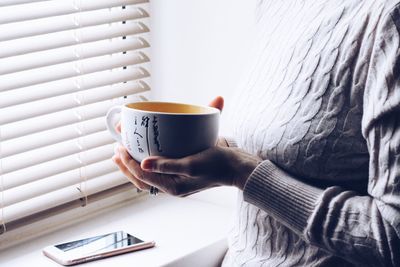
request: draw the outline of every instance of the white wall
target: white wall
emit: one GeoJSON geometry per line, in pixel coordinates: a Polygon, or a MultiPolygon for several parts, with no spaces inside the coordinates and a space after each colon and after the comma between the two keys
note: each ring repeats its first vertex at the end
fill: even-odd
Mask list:
{"type": "Polygon", "coordinates": [[[224,96],[228,104],[240,78],[246,57],[248,48],[251,43],[256,0],[151,0],[152,57],[152,99],[168,101],[181,101],[189,103],[206,104],[215,96],[220,95],[224,96]]]}

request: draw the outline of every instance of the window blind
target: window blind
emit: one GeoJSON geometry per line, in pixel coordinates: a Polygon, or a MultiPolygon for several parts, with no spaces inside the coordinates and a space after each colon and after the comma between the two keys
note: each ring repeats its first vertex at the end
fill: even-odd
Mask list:
{"type": "Polygon", "coordinates": [[[92,199],[97,199],[131,186],[110,160],[115,144],[106,130],[104,116],[110,107],[127,102],[130,97],[149,91],[148,23],[148,0],[1,0],[0,5],[0,189],[0,233],[7,231],[63,210],[67,207],[85,206],[92,199]]]}

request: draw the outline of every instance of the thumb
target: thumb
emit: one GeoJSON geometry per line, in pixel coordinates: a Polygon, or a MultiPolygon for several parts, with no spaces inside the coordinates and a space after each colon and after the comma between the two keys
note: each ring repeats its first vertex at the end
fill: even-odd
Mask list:
{"type": "Polygon", "coordinates": [[[172,159],[161,157],[155,156],[151,156],[142,160],[141,165],[142,170],[150,172],[179,175],[188,175],[190,170],[188,161],[183,159],[172,159]]]}
{"type": "Polygon", "coordinates": [[[217,97],[213,100],[210,102],[209,106],[212,107],[219,109],[221,111],[223,110],[224,104],[224,98],[220,96],[217,97]]]}

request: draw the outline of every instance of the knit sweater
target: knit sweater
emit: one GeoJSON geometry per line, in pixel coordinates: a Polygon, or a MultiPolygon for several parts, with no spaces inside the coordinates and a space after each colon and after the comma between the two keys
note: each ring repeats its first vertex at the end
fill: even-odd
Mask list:
{"type": "Polygon", "coordinates": [[[235,121],[234,137],[240,148],[263,159],[248,179],[243,192],[239,193],[237,219],[229,240],[229,248],[222,266],[400,266],[400,38],[400,3],[392,0],[258,0],[257,26],[258,36],[251,66],[231,109],[231,119],[235,121]]]}

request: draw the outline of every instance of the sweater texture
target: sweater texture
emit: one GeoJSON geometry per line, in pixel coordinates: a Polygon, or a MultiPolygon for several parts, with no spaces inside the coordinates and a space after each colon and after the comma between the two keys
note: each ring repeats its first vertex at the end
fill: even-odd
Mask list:
{"type": "Polygon", "coordinates": [[[238,147],[263,159],[248,179],[243,192],[239,193],[236,223],[229,239],[229,248],[222,266],[400,266],[400,34],[400,1],[382,0],[258,0],[256,25],[258,33],[251,66],[230,110],[230,119],[235,121],[234,137],[238,147]]]}

